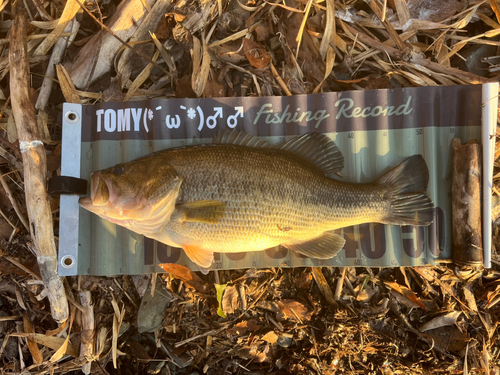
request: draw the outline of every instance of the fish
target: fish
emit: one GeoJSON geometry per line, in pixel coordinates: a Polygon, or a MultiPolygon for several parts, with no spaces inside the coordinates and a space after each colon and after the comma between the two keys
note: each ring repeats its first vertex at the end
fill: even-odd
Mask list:
{"type": "Polygon", "coordinates": [[[304,133],[278,145],[271,145],[266,141],[242,132],[226,130],[217,134],[211,143],[170,148],[96,172],[91,175],[90,196],[79,199],[80,206],[101,217],[145,236],[174,247],[182,248],[191,261],[203,269],[210,268],[214,258],[214,252],[227,253],[265,250],[280,245],[304,256],[320,259],[331,259],[342,250],[346,240],[334,231],[340,228],[367,223],[426,226],[433,222],[434,204],[426,192],[430,174],[422,155],[413,155],[371,183],[347,183],[334,178],[344,167],[344,157],[335,143],[326,135],[318,133],[304,133]]]}

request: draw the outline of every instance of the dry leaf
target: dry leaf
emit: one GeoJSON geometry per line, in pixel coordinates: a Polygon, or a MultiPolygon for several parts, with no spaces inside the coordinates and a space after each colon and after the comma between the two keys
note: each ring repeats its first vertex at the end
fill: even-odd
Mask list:
{"type": "Polygon", "coordinates": [[[272,344],[276,343],[278,339],[278,335],[273,331],[270,331],[264,335],[261,339],[262,340],[267,342],[271,344],[272,344]]]}
{"type": "Polygon", "coordinates": [[[266,42],[269,38],[269,28],[267,24],[259,24],[255,29],[254,31],[256,36],[257,41],[262,42],[266,42]]]}
{"type": "MultiPolygon", "coordinates": [[[[43,361],[43,357],[36,343],[31,340],[32,339],[27,338],[28,348],[33,358],[34,363],[42,363],[43,361]]],[[[23,321],[24,331],[28,333],[35,333],[34,327],[33,326],[27,314],[23,312],[23,321]]]]}
{"type": "Polygon", "coordinates": [[[435,318],[428,322],[424,324],[419,328],[420,332],[424,332],[430,330],[435,329],[446,326],[454,325],[456,322],[458,318],[462,313],[463,312],[458,311],[454,311],[449,313],[435,318]]]}
{"type": "Polygon", "coordinates": [[[142,344],[137,341],[133,339],[129,339],[128,341],[127,339],[127,345],[129,346],[131,354],[142,362],[148,362],[152,359],[148,353],[142,344]]]}
{"type": "MultiPolygon", "coordinates": [[[[42,334],[32,333],[11,333],[10,336],[17,337],[26,337],[32,341],[45,346],[52,349],[57,350],[67,341],[63,338],[48,336],[42,334]]],[[[71,355],[76,358],[78,357],[78,350],[72,345],[69,342],[65,350],[65,354],[71,355]]]]}
{"type": "Polygon", "coordinates": [[[226,287],[222,301],[222,308],[225,314],[233,314],[236,310],[240,309],[240,301],[238,292],[236,287],[234,286],[230,286],[226,287]]]}
{"type": "Polygon", "coordinates": [[[73,323],[76,311],[76,307],[72,306],[71,305],[71,310],[69,328],[67,334],[67,336],[64,342],[58,350],[54,353],[50,359],[51,362],[56,362],[60,360],[64,355],[67,351],[71,330],[73,323]]]}
{"type": "Polygon", "coordinates": [[[254,332],[261,328],[261,327],[257,322],[255,319],[249,319],[251,320],[241,322],[236,324],[235,326],[229,329],[228,328],[228,333],[232,335],[241,335],[247,332],[248,331],[254,332]]]}
{"type": "Polygon", "coordinates": [[[113,363],[115,370],[117,367],[117,363],[118,349],[117,347],[119,330],[123,320],[125,313],[125,306],[123,303],[121,311],[120,310],[118,304],[112,295],[113,298],[111,302],[115,313],[113,317],[112,340],[112,355],[113,363]]]}
{"type": "Polygon", "coordinates": [[[269,54],[266,50],[264,46],[258,43],[244,37],[243,42],[243,51],[245,56],[249,62],[253,67],[258,69],[265,68],[270,64],[271,58],[269,54]]]}
{"type": "Polygon", "coordinates": [[[193,41],[193,47],[191,51],[192,58],[193,62],[193,73],[191,81],[191,85],[193,90],[199,98],[203,94],[208,77],[210,69],[210,64],[211,60],[206,43],[204,37],[202,37],[202,45],[199,40],[199,39],[192,35],[193,41]]]}
{"type": "Polygon", "coordinates": [[[195,273],[188,268],[178,264],[167,263],[159,265],[162,269],[172,275],[173,277],[182,281],[187,285],[195,289],[200,292],[206,292],[207,288],[202,279],[195,273]]]}
{"type": "Polygon", "coordinates": [[[79,96],[76,91],[76,89],[71,79],[71,78],[66,70],[63,65],[60,64],[56,66],[57,75],[59,82],[60,86],[66,101],[69,103],[82,104],[79,96]]]}
{"type": "Polygon", "coordinates": [[[387,286],[396,292],[402,295],[402,296],[423,309],[426,310],[425,306],[416,295],[414,292],[407,288],[398,284],[399,283],[393,282],[384,282],[386,286],[387,286]]]}
{"type": "Polygon", "coordinates": [[[470,285],[463,288],[464,296],[468,306],[473,312],[477,313],[479,311],[478,310],[474,295],[471,289],[471,287],[470,285]]]}
{"type": "Polygon", "coordinates": [[[458,351],[462,350],[466,346],[466,342],[470,340],[468,336],[464,333],[460,331],[457,327],[453,326],[447,326],[425,332],[424,336],[429,336],[433,338],[434,344],[437,348],[441,350],[454,351],[458,351]]]}
{"type": "Polygon", "coordinates": [[[141,72],[135,79],[127,92],[124,97],[124,101],[128,101],[134,94],[143,84],[149,77],[154,67],[153,61],[155,63],[160,55],[160,51],[157,50],[152,58],[152,62],[149,63],[141,72]]]}
{"type": "Polygon", "coordinates": [[[279,302],[278,300],[278,305],[281,310],[283,314],[285,319],[301,320],[304,321],[310,320],[313,312],[307,309],[305,305],[297,301],[289,299],[285,299],[279,302]]]}
{"type": "Polygon", "coordinates": [[[63,32],[66,26],[75,16],[80,9],[80,6],[76,0],[70,0],[66,2],[64,9],[56,27],[44,40],[37,48],[34,53],[35,56],[41,56],[46,55],[49,50],[56,42],[59,38],[63,32]]]}
{"type": "Polygon", "coordinates": [[[356,295],[356,300],[362,302],[367,302],[378,292],[378,288],[376,285],[375,287],[371,285],[365,285],[361,291],[356,295]]]}
{"type": "Polygon", "coordinates": [[[217,301],[218,301],[218,307],[217,314],[223,318],[226,318],[226,316],[222,307],[222,300],[224,292],[227,286],[227,284],[221,284],[223,285],[217,284],[215,284],[217,301]]]}
{"type": "Polygon", "coordinates": [[[309,270],[311,269],[305,269],[305,270],[301,272],[299,276],[295,277],[294,281],[294,285],[299,289],[305,290],[309,290],[312,280],[312,274],[309,270]]]}
{"type": "Polygon", "coordinates": [[[208,80],[206,85],[205,88],[205,97],[210,98],[224,97],[225,95],[224,85],[223,85],[215,80],[208,80]]]}

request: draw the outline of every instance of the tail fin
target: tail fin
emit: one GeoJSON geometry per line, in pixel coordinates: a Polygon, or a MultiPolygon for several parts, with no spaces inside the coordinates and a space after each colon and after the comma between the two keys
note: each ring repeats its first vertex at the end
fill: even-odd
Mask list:
{"type": "Polygon", "coordinates": [[[398,166],[380,178],[377,182],[382,185],[385,185],[391,200],[391,209],[389,215],[383,222],[396,225],[428,225],[433,222],[434,210],[434,206],[433,202],[425,192],[429,181],[429,172],[425,161],[421,155],[416,155],[409,158],[398,166]]]}

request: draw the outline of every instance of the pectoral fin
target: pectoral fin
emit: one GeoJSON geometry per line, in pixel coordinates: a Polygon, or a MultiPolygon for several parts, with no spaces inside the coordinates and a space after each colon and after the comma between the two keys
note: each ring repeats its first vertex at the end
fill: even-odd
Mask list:
{"type": "Polygon", "coordinates": [[[200,267],[205,268],[209,268],[213,262],[214,256],[212,251],[204,250],[198,247],[193,246],[189,246],[185,245],[187,246],[182,246],[186,254],[192,262],[196,263],[200,267]]]}
{"type": "Polygon", "coordinates": [[[178,210],[181,214],[181,220],[187,222],[212,223],[218,223],[225,213],[225,204],[219,201],[205,200],[201,200],[203,201],[198,201],[181,204],[176,206],[176,210],[178,210]]]}
{"type": "Polygon", "coordinates": [[[322,259],[329,259],[334,257],[343,247],[345,243],[345,239],[339,235],[332,232],[326,232],[319,237],[309,241],[297,244],[281,244],[294,252],[313,258],[322,259]]]}

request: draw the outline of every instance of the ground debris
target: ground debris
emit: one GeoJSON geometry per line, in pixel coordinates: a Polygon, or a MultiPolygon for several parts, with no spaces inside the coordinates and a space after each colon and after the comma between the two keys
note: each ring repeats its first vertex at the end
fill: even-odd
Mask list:
{"type": "MultiPolygon", "coordinates": [[[[67,277],[62,284],[70,307],[67,321],[51,313],[50,296],[36,260],[37,248],[29,233],[28,214],[37,205],[27,206],[21,151],[10,89],[12,70],[9,57],[16,2],[0,1],[0,333],[1,374],[132,373],[169,374],[311,374],[378,373],[389,374],[500,373],[500,344],[497,339],[500,316],[500,133],[497,129],[494,178],[493,270],[480,270],[445,264],[434,267],[396,268],[312,268],[218,271],[205,275],[166,263],[166,276],[67,277]]],[[[270,96],[336,91],[483,83],[500,79],[500,10],[496,1],[364,0],[335,1],[193,0],[129,0],[100,2],[24,0],[29,24],[25,29],[31,85],[25,94],[36,110],[36,122],[46,157],[46,177],[60,174],[62,102],[82,103],[167,98],[270,96]]],[[[47,197],[54,225],[54,240],[58,242],[59,199],[47,197]]]]}

